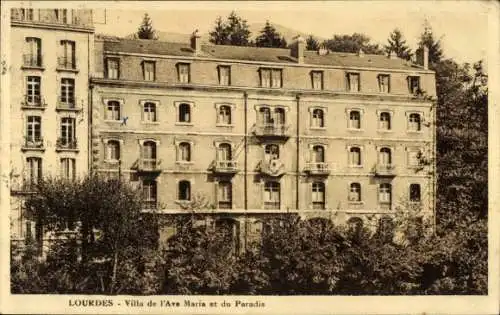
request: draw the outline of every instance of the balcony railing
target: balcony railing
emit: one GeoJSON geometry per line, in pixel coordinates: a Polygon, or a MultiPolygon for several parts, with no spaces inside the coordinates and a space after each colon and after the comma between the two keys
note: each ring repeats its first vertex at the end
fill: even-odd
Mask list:
{"type": "Polygon", "coordinates": [[[57,104],[56,109],[61,110],[77,110],[76,105],[75,99],[74,97],[66,98],[64,100],[59,97],[59,101],[57,104]]]}
{"type": "Polygon", "coordinates": [[[28,54],[24,54],[23,57],[23,66],[28,67],[42,67],[42,57],[39,55],[28,54]]]}
{"type": "Polygon", "coordinates": [[[157,209],[157,201],[155,200],[147,200],[142,202],[142,209],[145,210],[153,210],[157,209]]]}
{"type": "Polygon", "coordinates": [[[25,137],[25,141],[23,147],[23,149],[43,149],[44,147],[43,137],[25,137]]]}
{"type": "Polygon", "coordinates": [[[290,126],[285,124],[269,123],[259,123],[255,125],[255,127],[254,132],[256,136],[280,137],[284,137],[288,138],[290,136],[288,132],[289,127],[290,126]]]}
{"type": "Polygon", "coordinates": [[[23,108],[38,109],[44,109],[46,106],[45,102],[43,101],[40,95],[24,95],[24,100],[21,104],[23,108]]]}
{"type": "Polygon", "coordinates": [[[269,201],[265,201],[264,204],[264,209],[271,210],[279,210],[280,208],[280,203],[279,201],[275,202],[269,201]]]}
{"type": "Polygon", "coordinates": [[[56,145],[57,149],[70,150],[75,150],[78,148],[77,143],[77,139],[75,138],[58,138],[56,142],[56,145]]]}
{"type": "Polygon", "coordinates": [[[135,161],[133,168],[140,172],[161,172],[161,167],[160,169],[161,161],[162,160],[147,158],[142,158],[135,161]]]}
{"type": "Polygon", "coordinates": [[[218,204],[218,208],[221,209],[232,209],[232,201],[219,201],[218,204]]]}
{"type": "Polygon", "coordinates": [[[74,58],[72,57],[58,57],[57,62],[58,60],[58,68],[61,69],[76,70],[76,62],[74,58]]]}
{"type": "Polygon", "coordinates": [[[263,160],[259,163],[258,168],[261,173],[271,176],[280,176],[284,174],[285,172],[285,168],[283,162],[277,159],[274,159],[270,160],[263,160]]]}
{"type": "Polygon", "coordinates": [[[329,163],[323,162],[307,162],[305,168],[305,172],[309,173],[311,175],[326,175],[330,174],[331,171],[329,163]]]}
{"type": "Polygon", "coordinates": [[[396,176],[396,169],[394,165],[390,164],[384,164],[378,163],[380,164],[375,165],[374,170],[374,174],[375,176],[386,177],[392,177],[396,176]]]}
{"type": "Polygon", "coordinates": [[[213,163],[212,170],[217,173],[234,174],[234,173],[238,172],[237,162],[236,161],[226,160],[214,160],[213,163]]]}

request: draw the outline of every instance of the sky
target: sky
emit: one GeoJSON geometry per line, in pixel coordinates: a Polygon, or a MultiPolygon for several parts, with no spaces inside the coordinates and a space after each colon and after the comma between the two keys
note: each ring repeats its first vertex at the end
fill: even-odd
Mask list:
{"type": "Polygon", "coordinates": [[[436,38],[441,38],[445,56],[461,62],[474,62],[480,59],[486,59],[488,55],[488,17],[488,10],[494,9],[493,1],[422,1],[296,1],[292,2],[278,1],[249,1],[243,2],[235,1],[201,2],[190,1],[180,2],[164,2],[160,1],[148,2],[126,2],[112,1],[87,2],[96,9],[96,32],[119,36],[135,33],[146,12],[151,16],[154,28],[161,31],[189,34],[198,29],[202,34],[212,29],[215,19],[219,16],[225,17],[233,10],[250,23],[264,23],[268,20],[273,23],[329,39],[334,34],[351,34],[355,32],[363,33],[371,37],[374,42],[385,44],[389,34],[395,27],[400,28],[410,46],[414,48],[423,29],[424,20],[428,20],[433,29],[436,38]]]}

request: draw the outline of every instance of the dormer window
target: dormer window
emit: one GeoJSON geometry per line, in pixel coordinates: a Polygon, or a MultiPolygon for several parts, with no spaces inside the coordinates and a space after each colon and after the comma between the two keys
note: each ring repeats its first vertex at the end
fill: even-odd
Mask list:
{"type": "Polygon", "coordinates": [[[389,93],[390,91],[390,76],[385,74],[380,74],[378,77],[379,92],[382,93],[389,93]]]}
{"type": "Polygon", "coordinates": [[[323,90],[323,72],[321,71],[312,71],[311,73],[312,89],[317,90],[323,90]]]}
{"type": "Polygon", "coordinates": [[[109,58],[105,60],[107,65],[106,70],[107,70],[106,74],[106,77],[109,79],[118,79],[119,77],[120,72],[119,71],[119,60],[115,58],[109,58]]]}
{"type": "Polygon", "coordinates": [[[219,80],[219,84],[222,85],[228,86],[231,85],[231,77],[230,66],[218,66],[218,72],[219,80]]]}
{"type": "Polygon", "coordinates": [[[409,93],[414,94],[418,93],[420,90],[420,77],[418,76],[409,76],[408,79],[408,85],[409,93]]]}
{"type": "Polygon", "coordinates": [[[358,73],[347,73],[346,77],[347,81],[347,91],[352,92],[356,92],[360,91],[360,74],[358,73]]]}
{"type": "Polygon", "coordinates": [[[276,88],[281,88],[282,86],[282,71],[281,69],[277,69],[261,68],[260,71],[260,83],[261,87],[276,88]]]}
{"type": "Polygon", "coordinates": [[[190,83],[190,64],[184,63],[179,63],[177,64],[178,76],[178,81],[181,83],[190,83]]]}
{"type": "Polygon", "coordinates": [[[143,61],[143,76],[145,81],[155,81],[155,62],[153,61],[143,61]]]}

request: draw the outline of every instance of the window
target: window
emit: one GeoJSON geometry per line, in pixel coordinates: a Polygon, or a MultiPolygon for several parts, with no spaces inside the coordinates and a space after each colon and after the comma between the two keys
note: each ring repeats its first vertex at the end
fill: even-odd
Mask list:
{"type": "Polygon", "coordinates": [[[183,103],[179,105],[179,110],[178,108],[179,114],[179,122],[190,123],[191,121],[191,109],[189,104],[183,103]]]}
{"type": "Polygon", "coordinates": [[[220,161],[231,161],[232,159],[231,145],[227,143],[223,143],[219,145],[217,152],[217,160],[220,161]]]}
{"type": "Polygon", "coordinates": [[[146,169],[155,169],[156,167],[157,151],[156,142],[148,140],[149,141],[144,141],[143,145],[142,146],[142,166],[146,169]]]}
{"type": "Polygon", "coordinates": [[[61,78],[61,92],[60,101],[63,105],[74,108],[75,106],[75,84],[74,79],[65,78],[61,78]]]}
{"type": "Polygon", "coordinates": [[[59,43],[61,48],[60,56],[58,59],[58,66],[65,69],[74,69],[76,68],[75,61],[75,42],[73,41],[63,40],[59,43]]]}
{"type": "Polygon", "coordinates": [[[312,185],[312,203],[313,209],[325,209],[325,184],[322,182],[314,182],[312,185]]]}
{"type": "Polygon", "coordinates": [[[75,159],[71,158],[63,158],[60,160],[61,166],[61,177],[64,179],[73,181],[76,177],[76,163],[75,159]]]}
{"type": "Polygon", "coordinates": [[[354,129],[360,129],[361,127],[361,115],[359,111],[355,110],[349,112],[349,128],[354,129]]]}
{"type": "Polygon", "coordinates": [[[408,79],[408,85],[409,93],[414,94],[418,93],[420,90],[420,77],[416,76],[409,76],[408,79]]]}
{"type": "Polygon", "coordinates": [[[360,89],[360,74],[358,73],[347,73],[347,90],[350,92],[358,92],[360,89]]]}
{"type": "Polygon", "coordinates": [[[143,209],[156,209],[157,207],[157,185],[156,181],[152,180],[143,180],[142,185],[142,191],[144,206],[143,204],[143,209]]]}
{"type": "Polygon", "coordinates": [[[265,160],[268,161],[279,159],[279,146],[276,144],[267,144],[265,147],[264,151],[265,153],[265,160]]]}
{"type": "Polygon", "coordinates": [[[42,159],[37,157],[28,157],[26,161],[27,161],[27,174],[28,178],[27,179],[28,185],[35,185],[39,183],[42,178],[42,159]]]}
{"type": "Polygon", "coordinates": [[[231,85],[231,77],[230,66],[219,66],[218,68],[219,84],[228,86],[231,85]]]}
{"type": "Polygon", "coordinates": [[[392,161],[391,150],[390,148],[384,148],[381,148],[379,154],[379,163],[386,166],[391,165],[392,161]]]}
{"type": "Polygon", "coordinates": [[[181,142],[179,145],[178,154],[178,161],[184,162],[188,162],[191,161],[191,147],[190,143],[185,142],[181,142]]]}
{"type": "Polygon", "coordinates": [[[259,119],[262,124],[271,124],[273,123],[273,119],[271,117],[271,112],[269,107],[261,107],[259,110],[259,119]]]}
{"type": "Polygon", "coordinates": [[[379,185],[379,202],[382,203],[391,203],[391,184],[385,183],[379,185]]]}
{"type": "Polygon", "coordinates": [[[312,71],[311,74],[312,85],[312,89],[317,90],[322,90],[323,88],[323,72],[321,71],[312,71]]]}
{"type": "Polygon", "coordinates": [[[111,140],[107,142],[107,152],[106,159],[109,161],[119,161],[120,159],[120,142],[116,140],[111,140]]]}
{"type": "Polygon", "coordinates": [[[218,108],[218,116],[217,123],[226,125],[230,125],[231,123],[231,107],[227,105],[223,105],[218,108]]]}
{"type": "Polygon", "coordinates": [[[311,126],[314,128],[323,128],[324,126],[324,113],[322,109],[314,109],[312,112],[312,121],[311,126]]]}
{"type": "Polygon", "coordinates": [[[60,144],[63,146],[74,146],[75,144],[75,126],[76,128],[75,119],[73,118],[66,117],[61,119],[61,133],[60,144]]]}
{"type": "Polygon", "coordinates": [[[181,83],[190,83],[190,64],[183,63],[179,63],[178,65],[177,63],[178,73],[178,81],[181,83]]]}
{"type": "Polygon", "coordinates": [[[36,76],[28,76],[27,79],[26,102],[30,105],[40,105],[41,103],[40,91],[41,81],[40,77],[36,76]]]}
{"type": "Polygon", "coordinates": [[[361,151],[359,147],[351,147],[350,149],[349,160],[349,164],[352,166],[360,166],[361,164],[361,151]]]}
{"type": "Polygon", "coordinates": [[[410,192],[409,190],[410,197],[410,201],[413,202],[420,202],[421,200],[421,192],[420,185],[418,184],[410,184],[410,192]]]}
{"type": "Polygon", "coordinates": [[[107,78],[110,79],[118,79],[120,74],[119,64],[119,60],[114,58],[109,58],[106,60],[107,64],[107,78]]]}
{"type": "Polygon", "coordinates": [[[41,39],[32,37],[28,37],[27,36],[26,41],[24,48],[25,49],[23,57],[24,66],[39,67],[43,66],[42,65],[41,46],[41,39]]]}
{"type": "Polygon", "coordinates": [[[320,145],[317,145],[313,147],[312,154],[312,162],[318,163],[322,163],[326,160],[325,159],[324,147],[320,145]]]}
{"type": "Polygon", "coordinates": [[[231,209],[232,207],[232,186],[231,182],[227,181],[223,181],[218,183],[218,208],[223,209],[231,209]]]}
{"type": "Polygon", "coordinates": [[[155,122],[157,121],[156,112],[156,104],[151,102],[145,102],[143,106],[143,121],[148,122],[155,122]]]}
{"type": "Polygon", "coordinates": [[[152,61],[144,61],[143,64],[143,76],[145,81],[154,81],[155,79],[155,63],[152,61]]]}
{"type": "Polygon", "coordinates": [[[422,155],[420,150],[419,150],[412,149],[408,150],[408,165],[411,167],[416,167],[420,166],[420,159],[421,155],[422,155]]]}
{"type": "Polygon", "coordinates": [[[109,120],[120,121],[121,119],[121,113],[120,106],[120,102],[116,101],[108,101],[107,104],[107,110],[106,119],[109,120]]]}
{"type": "Polygon", "coordinates": [[[32,143],[34,144],[41,141],[41,117],[39,116],[28,116],[27,119],[27,129],[26,140],[28,143],[32,143]]]}
{"type": "Polygon", "coordinates": [[[68,24],[68,10],[66,9],[56,9],[55,12],[56,20],[60,23],[68,24]]]}
{"type": "Polygon", "coordinates": [[[178,187],[179,187],[178,192],[178,199],[182,201],[189,201],[191,198],[191,194],[190,190],[191,190],[190,182],[188,181],[180,181],[178,187]]]}
{"type": "Polygon", "coordinates": [[[351,183],[349,192],[348,201],[353,202],[361,202],[361,185],[358,183],[351,183]]]}
{"type": "Polygon", "coordinates": [[[390,130],[391,128],[391,117],[390,113],[386,112],[382,112],[379,116],[379,129],[384,130],[390,130]]]}
{"type": "Polygon", "coordinates": [[[416,113],[411,113],[409,116],[409,123],[408,127],[409,131],[420,131],[421,129],[421,119],[420,114],[416,113]]]}
{"type": "Polygon", "coordinates": [[[278,182],[270,181],[265,183],[264,188],[264,205],[265,209],[280,209],[280,185],[278,182]]]}
{"type": "Polygon", "coordinates": [[[275,116],[275,123],[278,125],[284,125],[285,123],[285,110],[282,108],[276,108],[274,112],[275,116]]]}
{"type": "Polygon", "coordinates": [[[261,68],[260,71],[260,79],[261,87],[281,88],[282,86],[282,70],[280,69],[273,69],[261,68]]]}
{"type": "Polygon", "coordinates": [[[21,14],[22,20],[29,21],[33,21],[34,19],[34,10],[32,9],[21,9],[21,14]]]}
{"type": "Polygon", "coordinates": [[[382,75],[382,74],[378,76],[379,92],[384,93],[389,93],[390,91],[390,76],[388,75],[382,75]]]}

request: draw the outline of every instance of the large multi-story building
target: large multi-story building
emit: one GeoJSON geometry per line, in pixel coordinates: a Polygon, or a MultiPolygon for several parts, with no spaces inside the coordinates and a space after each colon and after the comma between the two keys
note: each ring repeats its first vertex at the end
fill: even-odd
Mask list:
{"type": "Polygon", "coordinates": [[[30,186],[37,183],[42,176],[62,176],[70,180],[77,176],[87,174],[89,167],[89,118],[89,80],[92,69],[94,31],[91,10],[55,9],[11,9],[10,60],[11,85],[10,96],[11,190],[11,239],[16,240],[35,235],[35,223],[23,215],[23,196],[30,191],[30,186]]]}
{"type": "MultiPolygon", "coordinates": [[[[416,63],[412,63],[393,56],[339,53],[322,48],[317,51],[307,51],[301,37],[288,49],[204,45],[195,32],[190,43],[173,43],[151,40],[95,39],[95,68],[91,83],[92,166],[101,173],[117,174],[142,188],[146,209],[156,209],[167,216],[179,215],[199,200],[208,200],[211,206],[202,211],[212,214],[215,222],[229,228],[240,245],[250,236],[259,234],[266,217],[281,213],[297,213],[304,218],[325,217],[341,222],[352,221],[375,226],[381,220],[392,215],[398,207],[418,206],[425,218],[433,218],[435,191],[434,151],[435,141],[435,74],[428,69],[428,51],[425,47],[418,50],[416,63]]],[[[174,228],[164,233],[174,233],[174,228]]]]}

